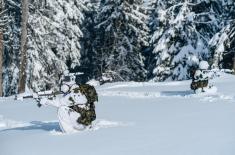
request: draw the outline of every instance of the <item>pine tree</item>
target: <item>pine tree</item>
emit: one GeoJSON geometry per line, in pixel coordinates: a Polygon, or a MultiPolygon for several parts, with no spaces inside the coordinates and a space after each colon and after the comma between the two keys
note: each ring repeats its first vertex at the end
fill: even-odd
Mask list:
{"type": "Polygon", "coordinates": [[[6,0],[4,1],[5,9],[5,15],[4,19],[8,21],[6,23],[4,26],[3,38],[4,42],[3,65],[3,92],[4,96],[12,95],[13,94],[17,93],[17,89],[19,74],[19,60],[20,42],[21,12],[21,7],[20,0],[6,0]]]}
{"type": "Polygon", "coordinates": [[[96,41],[96,60],[97,64],[96,71],[97,75],[102,76],[102,75],[111,78],[115,81],[128,81],[130,80],[141,81],[145,80],[146,72],[144,65],[144,58],[142,54],[143,48],[148,45],[148,27],[146,26],[146,22],[148,18],[145,11],[142,7],[143,2],[140,0],[106,0],[101,3],[100,7],[99,12],[96,19],[96,30],[97,34],[96,41]]]}
{"type": "Polygon", "coordinates": [[[222,15],[221,24],[222,26],[220,31],[214,35],[210,42],[210,53],[212,56],[212,60],[213,60],[212,64],[212,68],[225,68],[230,69],[234,68],[234,63],[235,61],[232,59],[235,55],[234,53],[235,47],[234,35],[235,31],[235,25],[234,21],[235,17],[235,2],[233,2],[232,0],[230,1],[223,2],[223,7],[222,11],[223,11],[222,15]]]}
{"type": "Polygon", "coordinates": [[[234,61],[235,53],[234,55],[235,47],[235,23],[231,23],[225,27],[212,38],[210,42],[210,46],[213,58],[213,63],[212,68],[219,68],[234,69],[234,61]]]}
{"type": "Polygon", "coordinates": [[[3,49],[4,49],[3,47],[4,43],[3,38],[3,31],[5,23],[4,20],[4,1],[2,0],[0,0],[0,97],[4,96],[3,95],[3,85],[2,87],[3,79],[3,75],[2,77],[3,71],[3,52],[4,54],[3,49]]]}
{"type": "Polygon", "coordinates": [[[99,3],[100,5],[99,0],[91,0],[86,3],[87,9],[84,13],[85,18],[83,22],[83,25],[81,31],[83,32],[84,36],[82,39],[81,44],[82,48],[81,51],[81,65],[77,70],[82,72],[85,74],[85,78],[87,79],[91,79],[96,77],[96,74],[95,69],[97,65],[96,57],[95,40],[96,36],[95,23],[95,19],[98,13],[99,3]]]}
{"type": "Polygon", "coordinates": [[[28,73],[27,80],[28,86],[36,91],[53,88],[57,89],[59,85],[60,74],[67,69],[71,69],[75,68],[80,65],[80,54],[81,48],[80,41],[83,36],[83,34],[80,27],[84,19],[83,10],[87,10],[84,4],[84,1],[76,0],[62,0],[44,1],[36,0],[31,3],[29,21],[29,25],[28,29],[29,33],[28,52],[29,56],[28,69],[27,67],[28,73]]]}
{"type": "Polygon", "coordinates": [[[195,0],[163,0],[161,1],[156,1],[153,3],[154,9],[152,16],[152,21],[151,25],[153,33],[152,40],[151,38],[152,48],[153,66],[149,66],[152,70],[152,77],[154,81],[175,80],[183,80],[189,78],[189,69],[193,66],[198,64],[199,60],[209,60],[208,42],[212,37],[218,30],[220,26],[221,2],[219,1],[195,0]]]}

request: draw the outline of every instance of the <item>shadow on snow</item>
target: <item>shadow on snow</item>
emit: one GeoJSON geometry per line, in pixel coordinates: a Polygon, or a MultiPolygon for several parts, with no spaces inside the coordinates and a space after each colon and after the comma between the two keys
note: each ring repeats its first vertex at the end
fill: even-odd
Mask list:
{"type": "Polygon", "coordinates": [[[26,126],[20,127],[18,127],[6,129],[1,130],[0,132],[10,131],[17,130],[23,131],[32,130],[39,130],[50,131],[54,131],[61,132],[61,130],[58,122],[47,122],[37,121],[33,121],[29,123],[31,124],[26,126]]]}
{"type": "Polygon", "coordinates": [[[167,96],[182,96],[183,97],[194,94],[194,92],[190,90],[186,90],[188,91],[163,91],[159,92],[161,93],[161,95],[169,97],[167,96]]]}

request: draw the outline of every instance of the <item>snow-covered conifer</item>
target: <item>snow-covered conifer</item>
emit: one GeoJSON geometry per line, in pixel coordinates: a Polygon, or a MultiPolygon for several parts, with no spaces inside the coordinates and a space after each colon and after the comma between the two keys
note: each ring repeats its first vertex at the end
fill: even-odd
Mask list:
{"type": "Polygon", "coordinates": [[[213,62],[212,68],[220,68],[233,69],[235,52],[235,23],[232,23],[226,26],[211,39],[210,44],[210,49],[212,54],[213,62]]]}
{"type": "Polygon", "coordinates": [[[86,79],[96,78],[96,74],[95,69],[97,65],[96,54],[95,42],[96,34],[97,34],[95,28],[95,19],[98,13],[98,10],[100,2],[99,0],[91,0],[86,3],[87,9],[84,13],[85,18],[83,22],[82,33],[83,31],[84,36],[81,42],[82,47],[81,52],[81,66],[79,67],[79,71],[83,72],[85,75],[86,79]]]}
{"type": "Polygon", "coordinates": [[[221,30],[217,33],[213,37],[210,42],[210,53],[212,57],[212,67],[215,68],[223,68],[232,69],[234,67],[233,57],[234,59],[235,41],[235,21],[234,23],[235,17],[235,3],[233,0],[229,0],[227,1],[223,1],[222,6],[223,10],[222,8],[221,30]]]}
{"type": "Polygon", "coordinates": [[[30,8],[29,25],[28,29],[29,33],[28,44],[28,86],[36,90],[47,89],[58,86],[58,82],[60,74],[66,69],[70,69],[76,67],[80,65],[80,54],[81,48],[80,41],[83,36],[83,34],[81,30],[81,26],[84,19],[83,11],[87,9],[84,4],[85,1],[79,0],[55,0],[49,1],[33,0],[31,3],[30,8]]]}
{"type": "Polygon", "coordinates": [[[96,56],[98,64],[96,70],[97,73],[100,77],[103,73],[110,76],[116,80],[122,80],[126,81],[130,80],[143,81],[145,77],[146,73],[144,66],[144,59],[142,55],[142,48],[148,45],[148,27],[146,26],[146,22],[148,18],[146,14],[146,10],[142,6],[143,2],[140,0],[106,0],[102,2],[96,20],[96,30],[97,34],[96,43],[96,56]]]}
{"type": "Polygon", "coordinates": [[[15,94],[17,90],[18,81],[19,65],[19,61],[20,41],[20,31],[21,13],[20,6],[21,8],[20,0],[5,0],[4,3],[5,10],[4,13],[4,20],[8,20],[7,21],[4,26],[3,33],[4,31],[4,40],[3,38],[4,43],[3,64],[3,93],[5,96],[13,94],[15,94]]]}
{"type": "Polygon", "coordinates": [[[153,47],[152,54],[153,52],[154,63],[149,65],[153,65],[152,70],[153,75],[152,77],[154,81],[175,80],[180,80],[187,79],[189,74],[188,69],[193,65],[197,65],[200,59],[208,59],[208,43],[212,36],[218,31],[220,22],[219,18],[221,7],[220,1],[196,0],[164,0],[160,1],[156,1],[153,3],[154,9],[155,7],[152,17],[152,28],[154,32],[151,41],[153,47]]]}

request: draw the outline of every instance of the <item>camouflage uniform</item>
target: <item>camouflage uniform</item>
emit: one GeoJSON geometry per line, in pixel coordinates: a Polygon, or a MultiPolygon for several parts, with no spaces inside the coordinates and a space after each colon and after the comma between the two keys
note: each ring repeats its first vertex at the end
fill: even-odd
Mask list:
{"type": "Polygon", "coordinates": [[[40,101],[41,106],[42,105],[49,105],[54,106],[58,108],[57,114],[59,121],[60,126],[63,132],[72,132],[83,129],[87,126],[91,125],[92,121],[96,119],[95,107],[94,102],[98,100],[98,96],[94,87],[87,84],[77,85],[75,81],[75,74],[69,74],[69,72],[66,72],[61,79],[61,84],[60,91],[64,93],[63,94],[62,96],[58,96],[54,98],[50,99],[45,98],[40,101]]]}
{"type": "Polygon", "coordinates": [[[56,97],[51,99],[45,98],[43,98],[40,102],[41,105],[48,105],[53,106],[58,108],[57,113],[57,114],[59,121],[60,126],[62,131],[68,133],[74,132],[78,130],[83,130],[86,126],[91,124],[91,121],[87,122],[88,121],[79,123],[78,120],[80,118],[85,118],[84,113],[86,113],[87,107],[87,101],[88,101],[85,95],[84,95],[79,91],[75,90],[80,87],[76,85],[72,85],[71,87],[70,85],[70,89],[65,89],[69,91],[63,95],[57,96],[56,97]],[[77,109],[75,108],[73,107],[77,107],[77,109]]]}
{"type": "Polygon", "coordinates": [[[97,118],[96,117],[95,109],[91,107],[82,108],[78,106],[74,105],[76,106],[70,106],[70,108],[77,112],[81,114],[81,118],[80,116],[77,120],[78,123],[88,126],[89,125],[91,125],[92,121],[93,121],[97,118]]]}
{"type": "Polygon", "coordinates": [[[88,126],[89,125],[91,125],[92,121],[94,121],[96,118],[95,108],[86,105],[86,107],[82,108],[77,105],[73,105],[75,106],[70,106],[70,108],[77,112],[81,114],[81,118],[80,116],[77,120],[78,123],[88,126]]]}
{"type": "Polygon", "coordinates": [[[87,125],[91,125],[92,121],[94,121],[96,119],[95,106],[94,102],[97,101],[98,101],[98,96],[96,92],[94,87],[90,85],[86,84],[82,84],[84,85],[78,85],[80,86],[76,88],[75,87],[74,92],[80,92],[84,95],[86,96],[87,100],[86,106],[83,108],[79,107],[79,105],[71,106],[70,108],[77,112],[81,114],[81,117],[78,118],[77,122],[87,126],[87,125]]]}
{"type": "Polygon", "coordinates": [[[205,70],[198,69],[198,71],[197,69],[194,75],[193,80],[191,84],[191,89],[194,90],[201,88],[202,88],[202,90],[203,92],[203,88],[207,87],[208,85],[208,76],[205,70]]]}

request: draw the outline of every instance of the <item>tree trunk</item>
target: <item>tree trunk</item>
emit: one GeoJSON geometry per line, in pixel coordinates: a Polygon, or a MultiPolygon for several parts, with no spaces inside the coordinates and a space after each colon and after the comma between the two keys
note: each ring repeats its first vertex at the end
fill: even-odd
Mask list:
{"type": "Polygon", "coordinates": [[[233,69],[235,75],[235,51],[234,51],[233,64],[233,69]]]}
{"type": "Polygon", "coordinates": [[[22,6],[21,29],[21,50],[20,67],[19,76],[18,93],[22,93],[25,92],[26,79],[26,75],[27,57],[27,32],[28,14],[28,0],[22,0],[21,3],[22,3],[21,7],[22,6]]]}
{"type": "Polygon", "coordinates": [[[3,33],[1,29],[0,30],[0,97],[4,96],[3,95],[3,84],[2,86],[3,82],[3,75],[2,77],[3,71],[3,33]]]}
{"type": "MultiPolygon", "coordinates": [[[[0,97],[4,96],[3,95],[3,49],[4,51],[3,45],[4,47],[3,40],[3,30],[4,29],[0,28],[0,97]]],[[[2,0],[0,0],[0,12],[2,12],[4,8],[4,1],[2,0]]]]}

